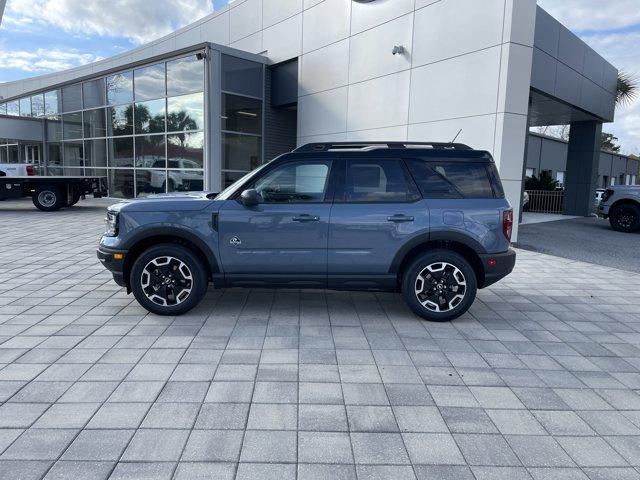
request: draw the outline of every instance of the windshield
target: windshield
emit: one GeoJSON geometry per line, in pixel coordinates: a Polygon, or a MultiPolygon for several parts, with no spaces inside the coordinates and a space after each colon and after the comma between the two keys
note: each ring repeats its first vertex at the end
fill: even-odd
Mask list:
{"type": "Polygon", "coordinates": [[[230,185],[221,192],[214,198],[217,200],[226,200],[230,198],[236,191],[239,186],[243,184],[263,169],[268,163],[248,173],[230,185]]]}

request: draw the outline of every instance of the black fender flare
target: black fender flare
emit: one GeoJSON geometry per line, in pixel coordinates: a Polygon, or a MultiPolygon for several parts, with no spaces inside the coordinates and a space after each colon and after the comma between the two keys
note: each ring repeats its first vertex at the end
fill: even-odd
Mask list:
{"type": "Polygon", "coordinates": [[[220,273],[218,260],[214,252],[207,242],[200,237],[189,230],[183,227],[175,225],[169,226],[154,226],[142,229],[127,239],[123,245],[123,249],[130,250],[139,243],[149,238],[161,236],[170,237],[177,239],[182,239],[192,243],[203,253],[211,270],[212,274],[220,273]]]}
{"type": "Polygon", "coordinates": [[[480,255],[487,253],[486,249],[476,240],[468,235],[456,231],[446,230],[434,230],[428,233],[424,233],[414,237],[405,244],[400,249],[394,257],[389,270],[389,273],[397,274],[404,259],[409,252],[415,248],[427,243],[437,241],[444,241],[455,242],[464,245],[480,255]]]}

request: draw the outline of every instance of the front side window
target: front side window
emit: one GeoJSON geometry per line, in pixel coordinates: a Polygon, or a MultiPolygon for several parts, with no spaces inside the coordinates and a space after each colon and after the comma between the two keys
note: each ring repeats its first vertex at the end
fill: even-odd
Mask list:
{"type": "Polygon", "coordinates": [[[413,202],[419,199],[419,195],[407,174],[400,160],[392,159],[384,160],[347,160],[346,165],[346,174],[342,192],[338,194],[337,201],[347,203],[413,202]]]}
{"type": "Polygon", "coordinates": [[[277,168],[256,181],[254,187],[260,195],[263,203],[289,203],[324,202],[327,190],[331,161],[314,161],[312,162],[302,162],[288,163],[277,168]]]}

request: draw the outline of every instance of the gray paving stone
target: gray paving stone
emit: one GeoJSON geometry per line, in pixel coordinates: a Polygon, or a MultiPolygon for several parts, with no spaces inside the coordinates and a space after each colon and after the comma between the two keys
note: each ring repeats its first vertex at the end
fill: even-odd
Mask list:
{"type": "Polygon", "coordinates": [[[343,394],[341,385],[338,383],[327,383],[323,382],[317,383],[305,383],[303,382],[299,384],[299,402],[302,404],[306,403],[317,404],[343,404],[343,394]]]}
{"type": "Polygon", "coordinates": [[[391,407],[383,406],[347,406],[346,408],[350,432],[395,432],[399,431],[398,426],[392,411],[391,407]]]}
{"type": "Polygon", "coordinates": [[[190,433],[186,430],[173,430],[139,429],[135,434],[122,456],[122,461],[177,461],[180,457],[181,452],[190,433]]]}
{"type": "Polygon", "coordinates": [[[236,462],[239,457],[243,433],[242,431],[228,430],[195,430],[191,432],[181,460],[192,461],[225,462],[236,462]]]}
{"type": "Polygon", "coordinates": [[[448,480],[475,480],[475,478],[468,467],[464,466],[433,466],[420,465],[413,467],[416,474],[417,480],[429,480],[433,479],[448,480]]]}
{"type": "Polygon", "coordinates": [[[405,384],[386,384],[385,387],[389,401],[392,405],[415,406],[423,406],[434,405],[434,402],[426,387],[423,385],[405,384]]]}
{"type": "Polygon", "coordinates": [[[353,463],[353,457],[351,449],[350,438],[348,433],[333,432],[300,432],[298,435],[298,461],[304,463],[328,463],[349,464],[353,463]]]}
{"type": "Polygon", "coordinates": [[[357,474],[359,479],[374,480],[415,480],[416,478],[412,466],[398,466],[376,465],[357,465],[357,474]]]}
{"type": "Polygon", "coordinates": [[[537,419],[551,435],[557,436],[564,435],[595,435],[595,431],[574,412],[570,411],[533,411],[534,415],[537,419]]]}
{"type": "Polygon", "coordinates": [[[81,432],[63,454],[62,460],[66,460],[79,461],[83,460],[96,461],[117,461],[121,455],[134,433],[134,430],[86,430],[81,432]]]}
{"type": "Polygon", "coordinates": [[[262,403],[278,403],[295,404],[298,400],[298,384],[294,382],[256,382],[253,397],[253,402],[262,403]]]}
{"type": "Polygon", "coordinates": [[[26,431],[8,448],[4,452],[0,457],[3,460],[56,460],[75,437],[78,431],[66,429],[31,429],[26,431]]]}
{"type": "Polygon", "coordinates": [[[496,427],[484,410],[480,408],[472,408],[442,407],[440,412],[451,432],[458,433],[498,433],[496,427]]]}
{"type": "Polygon", "coordinates": [[[487,410],[486,412],[498,429],[504,435],[512,434],[519,435],[545,435],[547,432],[531,413],[525,410],[487,410]]]}
{"type": "Polygon", "coordinates": [[[409,464],[409,458],[402,438],[400,434],[392,433],[351,433],[351,441],[354,458],[356,464],[394,464],[398,465],[405,464],[409,464]]]}
{"type": "Polygon", "coordinates": [[[102,404],[99,403],[64,403],[52,405],[33,425],[33,428],[58,428],[81,429],[89,420],[102,404]]]}
{"type": "Polygon", "coordinates": [[[206,403],[201,406],[195,425],[195,429],[244,429],[246,425],[249,408],[249,404],[243,403],[206,403]]]}
{"type": "Polygon", "coordinates": [[[223,403],[227,402],[234,403],[249,403],[253,394],[253,388],[254,386],[252,382],[212,382],[205,398],[205,402],[223,403]]]}
{"type": "Polygon", "coordinates": [[[345,406],[339,405],[324,405],[302,404],[298,406],[298,429],[302,431],[331,431],[335,432],[342,431],[348,431],[348,426],[345,406]]]}
{"type": "Polygon", "coordinates": [[[157,402],[190,402],[199,403],[203,402],[206,394],[209,388],[209,382],[201,382],[169,381],[165,385],[157,399],[157,402]]]}
{"type": "Polygon", "coordinates": [[[410,406],[396,406],[392,409],[401,432],[416,432],[420,433],[439,432],[443,433],[449,431],[447,426],[439,411],[436,407],[410,406]]]}
{"type": "Polygon", "coordinates": [[[145,416],[151,405],[148,403],[104,403],[87,424],[87,428],[98,429],[137,429],[145,416]]]}
{"type": "Polygon", "coordinates": [[[57,461],[47,473],[44,480],[74,480],[78,479],[95,480],[103,480],[108,478],[116,462],[96,462],[74,461],[57,461]]]}
{"type": "Polygon", "coordinates": [[[530,467],[573,467],[575,464],[552,437],[548,436],[515,436],[511,435],[506,437],[509,444],[516,453],[524,465],[530,467]]]}
{"type": "Polygon", "coordinates": [[[519,466],[521,464],[517,457],[501,435],[469,434],[455,434],[455,440],[463,454],[465,459],[469,465],[492,466],[519,466]]]}
{"type": "Polygon", "coordinates": [[[254,479],[275,480],[296,480],[296,466],[292,464],[277,464],[255,463],[239,463],[236,478],[238,480],[250,480],[254,479]]]}
{"type": "Polygon", "coordinates": [[[353,465],[338,465],[316,464],[304,464],[300,463],[298,466],[298,480],[356,480],[356,471],[353,465]]]}
{"type": "Polygon", "coordinates": [[[145,462],[143,463],[118,463],[110,476],[110,480],[170,480],[173,475],[175,467],[175,463],[165,462],[145,462]]]}
{"type": "Polygon", "coordinates": [[[26,428],[33,424],[49,407],[49,404],[23,403],[6,403],[0,406],[0,428],[26,428]]]}
{"type": "Polygon", "coordinates": [[[412,464],[453,465],[463,465],[465,461],[454,439],[450,434],[440,433],[403,433],[402,436],[408,452],[412,464]]]}
{"type": "Polygon", "coordinates": [[[560,437],[556,439],[562,447],[577,464],[582,467],[608,467],[627,466],[627,462],[606,443],[602,438],[592,437],[560,437]]]}
{"type": "Polygon", "coordinates": [[[385,388],[382,384],[342,384],[342,388],[344,399],[344,403],[347,405],[389,405],[389,400],[385,388]]]}
{"type": "MultiPolygon", "coordinates": [[[[252,404],[247,425],[247,429],[252,430],[296,430],[298,419],[298,406],[286,404],[252,404]]],[[[243,424],[240,428],[244,428],[243,424]]]]}
{"type": "Polygon", "coordinates": [[[53,462],[49,461],[35,461],[13,460],[0,460],[0,478],[6,479],[25,480],[37,480],[41,479],[50,467],[53,462]]]}
{"type": "Polygon", "coordinates": [[[161,428],[188,429],[192,428],[194,424],[200,408],[200,404],[190,403],[156,403],[152,405],[142,423],[140,428],[161,428]]]}
{"type": "Polygon", "coordinates": [[[174,480],[212,479],[221,480],[230,480],[234,479],[236,471],[236,465],[232,463],[191,462],[182,462],[179,463],[175,473],[174,480]]]}
{"type": "Polygon", "coordinates": [[[295,462],[297,455],[297,443],[296,432],[286,431],[247,431],[245,435],[240,458],[240,462],[295,462]]]}

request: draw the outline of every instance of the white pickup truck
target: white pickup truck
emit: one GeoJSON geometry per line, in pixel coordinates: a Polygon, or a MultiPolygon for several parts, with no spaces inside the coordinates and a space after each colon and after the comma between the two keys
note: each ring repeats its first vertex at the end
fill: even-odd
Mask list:
{"type": "Polygon", "coordinates": [[[598,215],[609,219],[611,225],[614,230],[625,232],[634,232],[640,230],[640,186],[625,186],[621,185],[608,187],[604,192],[598,208],[598,215]]]}
{"type": "Polygon", "coordinates": [[[4,176],[8,176],[12,177],[17,176],[31,176],[35,175],[34,167],[30,164],[4,163],[0,163],[0,171],[4,172],[4,176]]]}

